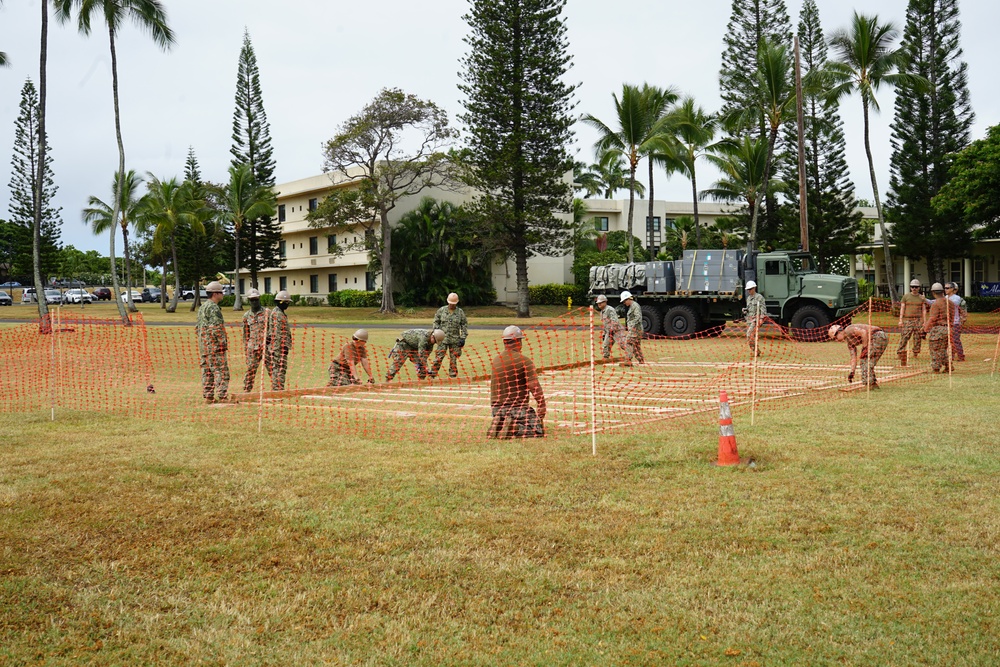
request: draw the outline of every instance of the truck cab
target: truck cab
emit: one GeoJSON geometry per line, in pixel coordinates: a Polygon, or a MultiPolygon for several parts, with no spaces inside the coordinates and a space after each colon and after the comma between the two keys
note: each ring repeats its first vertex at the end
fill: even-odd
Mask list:
{"type": "Polygon", "coordinates": [[[759,292],[764,296],[769,316],[776,321],[789,325],[794,329],[808,330],[827,327],[832,321],[850,313],[858,306],[856,279],[844,276],[817,273],[815,259],[807,252],[774,251],[755,253],[755,266],[759,292]]]}

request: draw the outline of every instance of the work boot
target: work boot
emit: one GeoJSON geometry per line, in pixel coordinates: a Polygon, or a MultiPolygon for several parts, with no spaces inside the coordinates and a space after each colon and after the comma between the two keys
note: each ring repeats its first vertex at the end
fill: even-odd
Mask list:
{"type": "Polygon", "coordinates": [[[902,351],[897,354],[899,361],[899,367],[907,367],[907,351],[902,351]]]}

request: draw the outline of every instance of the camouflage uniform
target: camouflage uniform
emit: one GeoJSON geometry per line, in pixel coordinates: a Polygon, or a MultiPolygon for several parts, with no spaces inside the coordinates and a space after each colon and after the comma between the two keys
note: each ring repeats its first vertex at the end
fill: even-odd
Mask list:
{"type": "Polygon", "coordinates": [[[431,331],[423,329],[405,330],[397,340],[389,355],[389,366],[386,377],[387,382],[392,380],[407,360],[411,360],[417,368],[418,379],[425,379],[427,375],[426,362],[433,344],[431,340],[431,331]]]}
{"type": "Polygon", "coordinates": [[[265,307],[257,311],[250,310],[243,316],[242,337],[246,358],[247,368],[243,385],[243,392],[250,392],[253,388],[255,377],[264,354],[265,334],[268,312],[265,307]]]}
{"type": "Polygon", "coordinates": [[[272,391],[284,391],[287,368],[287,357],[292,345],[292,339],[286,314],[276,306],[269,311],[264,362],[272,381],[272,391]]]}
{"type": "Polygon", "coordinates": [[[967,308],[965,300],[957,294],[952,294],[947,297],[950,302],[954,305],[954,313],[951,324],[951,334],[952,356],[956,361],[965,361],[964,348],[961,339],[963,321],[967,315],[967,308]]]}
{"type": "Polygon", "coordinates": [[[641,307],[633,300],[626,313],[626,326],[625,347],[624,351],[627,362],[635,359],[639,364],[644,363],[644,356],[641,347],[641,342],[643,334],[641,307]]]}
{"type": "Polygon", "coordinates": [[[217,400],[222,401],[227,398],[230,375],[227,358],[228,340],[221,309],[217,303],[209,299],[200,308],[197,315],[196,331],[198,340],[202,378],[203,397],[207,400],[215,400],[215,393],[217,390],[217,400]]]}
{"type": "Polygon", "coordinates": [[[610,359],[612,344],[617,343],[624,353],[625,347],[622,335],[622,327],[616,310],[608,304],[601,311],[601,316],[604,334],[603,336],[602,353],[604,359],[610,359]]]}
{"type": "Polygon", "coordinates": [[[757,292],[753,295],[747,297],[746,316],[747,326],[747,342],[752,352],[757,350],[756,345],[758,334],[758,328],[764,321],[768,317],[765,299],[761,293],[757,292]]]}
{"type": "Polygon", "coordinates": [[[491,385],[490,390],[492,419],[486,437],[503,439],[544,437],[544,427],[545,399],[538,384],[537,375],[533,362],[516,349],[505,349],[491,362],[491,385]],[[530,406],[530,398],[533,394],[538,404],[538,412],[530,406]]]}
{"type": "Polygon", "coordinates": [[[349,342],[343,346],[340,356],[332,361],[329,368],[330,379],[327,386],[346,386],[354,384],[360,384],[360,380],[355,378],[351,370],[351,363],[356,367],[361,364],[362,359],[367,359],[367,351],[365,346],[358,347],[354,342],[349,342]]]}
{"type": "Polygon", "coordinates": [[[949,310],[954,311],[955,307],[946,297],[934,301],[931,306],[928,318],[924,325],[924,331],[926,332],[931,354],[931,368],[933,372],[948,371],[949,367],[948,349],[949,341],[949,310]]]}
{"type": "Polygon", "coordinates": [[[915,358],[920,353],[922,340],[923,312],[925,301],[923,297],[912,294],[906,294],[901,297],[900,341],[897,350],[897,355],[901,357],[906,353],[907,345],[911,338],[913,339],[913,354],[915,358]]]}
{"type": "MultiPolygon", "coordinates": [[[[861,385],[876,385],[877,381],[874,370],[879,360],[888,346],[888,336],[882,329],[873,326],[869,335],[870,343],[860,350],[861,385]]],[[[852,355],[856,354],[856,347],[864,342],[863,337],[848,333],[853,327],[866,327],[869,325],[851,325],[845,332],[845,336],[852,355]]]]}
{"type": "Polygon", "coordinates": [[[445,337],[442,343],[438,344],[435,353],[435,358],[428,374],[431,377],[436,377],[444,359],[446,352],[449,356],[449,368],[448,375],[453,378],[458,376],[458,359],[461,355],[468,332],[467,318],[462,309],[456,306],[453,311],[447,306],[442,306],[435,314],[432,329],[442,329],[445,333],[445,337]]]}

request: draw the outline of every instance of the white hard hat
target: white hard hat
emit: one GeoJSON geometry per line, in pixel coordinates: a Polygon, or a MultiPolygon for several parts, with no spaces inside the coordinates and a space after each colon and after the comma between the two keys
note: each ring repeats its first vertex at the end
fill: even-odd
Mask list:
{"type": "Polygon", "coordinates": [[[833,325],[828,329],[828,334],[831,339],[835,338],[838,333],[844,329],[844,327],[840,325],[833,325]]]}
{"type": "Polygon", "coordinates": [[[596,303],[602,303],[607,302],[607,298],[606,296],[602,294],[603,295],[599,295],[595,298],[596,303]]]}
{"type": "Polygon", "coordinates": [[[628,291],[627,290],[622,292],[620,296],[620,299],[623,303],[625,300],[631,299],[633,298],[632,294],[628,291]]]}
{"type": "Polygon", "coordinates": [[[754,289],[757,287],[757,283],[753,280],[749,280],[746,284],[746,289],[754,289]]]}
{"type": "Polygon", "coordinates": [[[260,294],[258,290],[256,289],[251,289],[248,294],[247,297],[249,299],[258,299],[260,298],[260,294]]]}
{"type": "Polygon", "coordinates": [[[432,333],[432,337],[439,343],[443,341],[446,335],[444,331],[439,329],[435,329],[432,333]]]}
{"type": "Polygon", "coordinates": [[[222,293],[224,290],[222,284],[218,281],[212,281],[207,284],[205,288],[206,293],[222,293]]]}
{"type": "Polygon", "coordinates": [[[935,282],[931,287],[931,291],[934,292],[943,292],[944,288],[941,283],[937,282],[935,282]]]}
{"type": "Polygon", "coordinates": [[[275,301],[280,302],[287,301],[291,301],[291,298],[287,290],[280,290],[275,296],[275,301]]]}
{"type": "Polygon", "coordinates": [[[358,329],[353,335],[354,339],[365,341],[367,342],[369,335],[367,329],[358,329]]]}
{"type": "Polygon", "coordinates": [[[501,337],[505,340],[515,340],[523,338],[523,333],[521,329],[515,325],[512,325],[505,328],[501,337]]]}
{"type": "Polygon", "coordinates": [[[453,292],[448,295],[447,300],[447,304],[458,304],[459,300],[459,295],[453,292]]]}

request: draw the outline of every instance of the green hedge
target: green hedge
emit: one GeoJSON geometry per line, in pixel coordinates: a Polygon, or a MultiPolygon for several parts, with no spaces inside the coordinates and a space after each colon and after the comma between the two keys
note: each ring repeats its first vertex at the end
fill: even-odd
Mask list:
{"type": "Polygon", "coordinates": [[[327,302],[330,306],[339,307],[353,307],[357,308],[370,307],[380,307],[382,300],[382,294],[381,290],[371,291],[353,290],[349,289],[329,293],[327,296],[327,302]]]}
{"type": "MultiPolygon", "coordinates": [[[[274,304],[274,295],[270,294],[261,294],[261,304],[265,307],[272,307],[274,304]]],[[[231,307],[235,305],[235,295],[225,295],[220,303],[220,307],[231,307]]],[[[248,299],[244,293],[242,300],[243,307],[248,307],[248,299]]],[[[204,299],[202,299],[202,303],[204,303],[204,299]]]]}
{"type": "Polygon", "coordinates": [[[994,297],[970,296],[965,298],[967,305],[968,312],[992,312],[1000,307],[1000,297],[994,297]]]}
{"type": "Polygon", "coordinates": [[[563,306],[567,305],[568,299],[572,298],[574,304],[581,306],[587,304],[586,287],[581,285],[563,284],[545,284],[529,286],[529,303],[535,305],[550,305],[563,306]]]}

